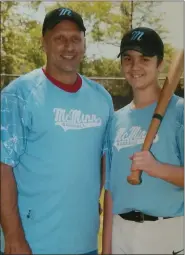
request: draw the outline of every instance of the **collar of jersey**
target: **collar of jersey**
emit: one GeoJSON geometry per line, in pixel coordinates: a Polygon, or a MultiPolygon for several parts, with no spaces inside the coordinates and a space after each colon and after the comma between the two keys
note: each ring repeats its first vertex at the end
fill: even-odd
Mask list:
{"type": "Polygon", "coordinates": [[[59,81],[53,77],[48,73],[46,71],[43,67],[42,70],[44,74],[47,78],[48,80],[61,89],[67,92],[74,93],[76,92],[81,88],[82,84],[82,79],[79,74],[77,74],[77,78],[74,84],[73,85],[65,84],[60,81],[59,81]]]}

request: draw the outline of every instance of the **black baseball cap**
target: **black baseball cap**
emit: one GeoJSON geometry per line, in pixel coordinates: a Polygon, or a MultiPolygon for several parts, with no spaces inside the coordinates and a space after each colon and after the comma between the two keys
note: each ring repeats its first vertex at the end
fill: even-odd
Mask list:
{"type": "Polygon", "coordinates": [[[42,35],[44,35],[47,30],[51,30],[52,29],[63,20],[70,20],[76,23],[81,31],[83,31],[85,35],[86,28],[85,28],[83,20],[80,14],[68,8],[65,8],[61,7],[63,8],[58,8],[51,11],[46,14],[43,24],[42,31],[42,35]]]}
{"type": "Polygon", "coordinates": [[[138,27],[136,28],[131,30],[124,35],[121,41],[120,49],[120,53],[118,54],[118,58],[128,50],[133,50],[137,51],[141,53],[145,56],[151,57],[156,56],[160,59],[162,60],[164,56],[164,45],[162,40],[158,33],[153,30],[153,29],[145,27],[138,27]]]}

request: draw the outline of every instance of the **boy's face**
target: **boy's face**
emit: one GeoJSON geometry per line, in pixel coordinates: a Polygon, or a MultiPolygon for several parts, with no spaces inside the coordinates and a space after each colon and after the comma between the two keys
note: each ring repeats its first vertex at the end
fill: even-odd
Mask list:
{"type": "Polygon", "coordinates": [[[158,74],[161,69],[162,63],[158,64],[158,60],[156,56],[152,57],[146,57],[144,56],[139,52],[133,50],[129,50],[123,54],[122,57],[122,68],[123,74],[125,78],[135,91],[136,90],[142,90],[151,85],[156,84],[156,81],[158,77],[158,74]]]}

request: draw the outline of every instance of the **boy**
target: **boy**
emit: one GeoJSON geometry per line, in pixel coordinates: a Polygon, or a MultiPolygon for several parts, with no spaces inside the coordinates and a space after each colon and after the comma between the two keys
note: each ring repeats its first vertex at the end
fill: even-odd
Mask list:
{"type": "Polygon", "coordinates": [[[116,112],[112,122],[109,140],[109,149],[107,163],[105,203],[105,212],[103,240],[103,254],[180,254],[183,250],[183,226],[184,204],[184,138],[183,99],[175,95],[172,96],[169,106],[161,124],[160,128],[154,140],[150,151],[145,151],[141,152],[141,148],[151,121],[160,93],[161,89],[158,84],[158,75],[162,68],[164,53],[164,46],[160,37],[154,30],[143,27],[139,27],[126,33],[121,42],[119,57],[121,57],[121,65],[124,76],[132,88],[133,92],[133,101],[129,104],[116,112]],[[142,184],[135,186],[131,185],[127,181],[130,171],[142,170],[142,184]]]}

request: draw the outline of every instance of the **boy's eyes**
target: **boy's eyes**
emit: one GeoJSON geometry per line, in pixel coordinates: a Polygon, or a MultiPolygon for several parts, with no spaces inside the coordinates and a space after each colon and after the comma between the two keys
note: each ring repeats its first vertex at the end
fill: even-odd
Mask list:
{"type": "Polygon", "coordinates": [[[132,59],[128,56],[124,56],[123,59],[126,61],[128,61],[132,59]]]}
{"type": "Polygon", "coordinates": [[[151,60],[150,59],[146,57],[143,57],[143,61],[147,62],[151,60]]]}
{"type": "MultiPolygon", "coordinates": [[[[143,62],[149,62],[150,60],[150,58],[146,57],[141,57],[140,61],[143,62]]],[[[123,59],[125,61],[131,61],[132,59],[132,58],[128,56],[124,56],[123,59]]]]}

